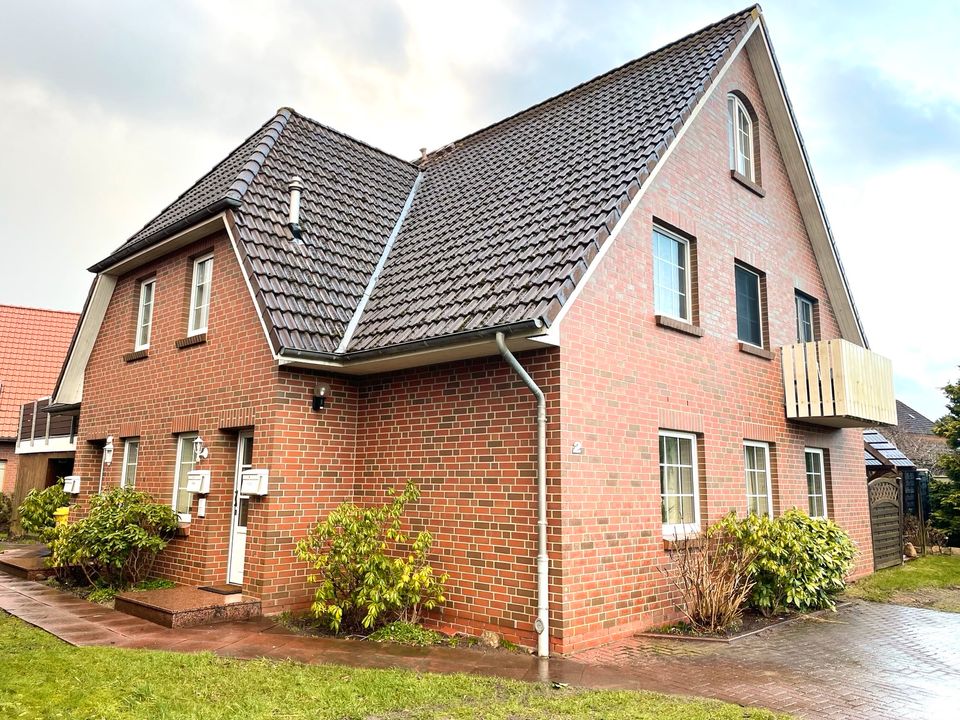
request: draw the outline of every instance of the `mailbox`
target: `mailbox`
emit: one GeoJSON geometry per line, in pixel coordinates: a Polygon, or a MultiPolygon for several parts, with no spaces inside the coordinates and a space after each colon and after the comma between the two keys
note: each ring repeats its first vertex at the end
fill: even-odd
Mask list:
{"type": "Polygon", "coordinates": [[[185,489],[186,491],[197,494],[205,494],[209,493],[210,481],[210,470],[192,470],[187,473],[187,477],[185,489]]]}
{"type": "Polygon", "coordinates": [[[65,493],[73,495],[79,494],[80,488],[81,477],[76,475],[70,475],[63,478],[63,489],[65,493]]]}
{"type": "Polygon", "coordinates": [[[268,470],[264,469],[249,469],[241,472],[240,483],[240,493],[244,495],[252,495],[263,496],[268,494],[268,470]]]}

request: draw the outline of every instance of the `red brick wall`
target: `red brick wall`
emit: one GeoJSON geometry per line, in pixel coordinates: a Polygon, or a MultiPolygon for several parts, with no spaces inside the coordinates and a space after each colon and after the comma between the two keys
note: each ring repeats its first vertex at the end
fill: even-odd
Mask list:
{"type": "Polygon", "coordinates": [[[18,463],[18,457],[15,453],[16,442],[0,442],[0,463],[5,463],[2,485],[0,492],[11,496],[15,488],[18,463]]]}
{"type": "Polygon", "coordinates": [[[779,355],[769,361],[738,350],[734,282],[734,258],[745,261],[766,273],[770,348],[796,342],[794,293],[797,288],[819,299],[821,338],[840,334],[746,55],[737,59],[648,190],[561,326],[561,448],[584,442],[584,455],[562,455],[563,508],[562,513],[564,650],[571,650],[659,623],[674,612],[671,593],[658,568],[665,564],[659,496],[658,428],[700,432],[702,507],[706,523],[732,509],[746,512],[742,442],[746,439],[770,441],[774,458],[774,503],[777,510],[806,505],[804,445],[828,449],[834,517],[849,531],[861,549],[856,572],[866,572],[872,565],[860,429],[824,430],[785,421],[779,355]],[[699,280],[699,321],[705,336],[698,338],[655,325],[653,301],[652,226],[655,217],[695,237],[699,280]],[[737,88],[746,94],[759,114],[763,199],[731,179],[727,163],[726,94],[737,88]]]}
{"type": "MultiPolygon", "coordinates": [[[[156,567],[158,573],[189,583],[224,582],[236,447],[236,430],[221,430],[221,417],[228,411],[252,413],[257,425],[257,440],[271,436],[260,432],[271,428],[278,398],[277,371],[229,241],[224,234],[192,245],[119,279],[86,369],[74,473],[82,477],[81,503],[98,489],[101,449],[90,442],[113,434],[115,451],[112,465],[104,469],[104,488],[119,486],[123,454],[123,434],[139,435],[141,442],[136,487],[167,503],[172,499],[177,430],[198,430],[210,449],[210,457],[202,466],[213,471],[205,518],[197,518],[195,501],[189,537],[175,539],[156,567]],[[215,257],[207,342],[179,350],[174,343],[187,335],[187,311],[192,270],[192,258],[213,248],[215,257]],[[155,274],[157,280],[149,357],[126,363],[122,357],[133,350],[140,280],[155,274]]],[[[249,546],[257,547],[257,534],[263,532],[269,502],[254,500],[251,505],[249,546]]],[[[268,461],[273,450],[268,442],[255,442],[254,464],[268,461]]],[[[260,582],[254,571],[251,582],[260,582]]]]}

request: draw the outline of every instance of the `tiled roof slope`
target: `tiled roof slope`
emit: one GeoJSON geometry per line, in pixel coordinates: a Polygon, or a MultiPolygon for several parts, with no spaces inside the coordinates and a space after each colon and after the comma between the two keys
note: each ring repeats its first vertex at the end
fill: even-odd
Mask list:
{"type": "Polygon", "coordinates": [[[0,305],[0,438],[16,438],[21,404],[51,394],[79,318],[79,314],[6,305],[0,305]]]}
{"type": "Polygon", "coordinates": [[[414,165],[337,132],[285,108],[111,256],[91,268],[97,272],[161,238],[200,213],[232,206],[240,252],[276,351],[335,353],[420,173],[421,182],[346,352],[372,350],[524,321],[552,321],[617,222],[754,19],[755,6],[449,145],[414,165]],[[288,181],[296,174],[304,180],[301,218],[302,242],[295,242],[285,222],[289,200],[288,181]]]}
{"type": "Polygon", "coordinates": [[[405,203],[419,171],[413,165],[343,135],[285,108],[285,126],[243,197],[243,204],[235,213],[242,257],[267,318],[274,347],[326,352],[335,351],[405,203]],[[287,221],[289,198],[288,181],[297,174],[304,180],[301,211],[302,242],[294,242],[287,221]]]}
{"type": "Polygon", "coordinates": [[[470,136],[426,160],[423,181],[348,350],[364,350],[534,318],[550,321],[567,299],[631,199],[681,127],[751,21],[751,8],[470,136]]]}
{"type": "Polygon", "coordinates": [[[897,413],[897,427],[904,432],[929,435],[933,434],[933,429],[934,422],[924,416],[920,413],[899,400],[896,401],[897,413]]]}

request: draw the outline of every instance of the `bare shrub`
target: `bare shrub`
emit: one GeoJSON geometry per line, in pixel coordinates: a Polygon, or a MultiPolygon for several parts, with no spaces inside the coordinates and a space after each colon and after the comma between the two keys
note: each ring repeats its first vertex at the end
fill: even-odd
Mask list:
{"type": "Polygon", "coordinates": [[[718,528],[710,528],[700,536],[676,540],[669,552],[672,564],[660,570],[678,591],[681,598],[676,606],[694,630],[704,633],[717,634],[737,625],[742,615],[742,610],[754,586],[748,570],[755,554],[727,532],[718,528]]]}

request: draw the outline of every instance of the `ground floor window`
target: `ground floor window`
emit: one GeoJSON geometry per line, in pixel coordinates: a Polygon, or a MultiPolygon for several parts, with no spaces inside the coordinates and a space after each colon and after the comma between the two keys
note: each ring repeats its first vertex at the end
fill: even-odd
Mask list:
{"type": "Polygon", "coordinates": [[[198,436],[196,433],[178,435],[177,442],[177,455],[174,482],[173,507],[183,521],[189,521],[192,496],[185,488],[188,473],[195,468],[195,458],[193,446],[194,442],[198,436]]]}
{"type": "Polygon", "coordinates": [[[769,445],[763,442],[745,441],[744,448],[747,506],[748,512],[759,515],[773,516],[769,445]]]}
{"type": "Polygon", "coordinates": [[[699,530],[699,499],[698,480],[697,439],[695,435],[675,432],[661,431],[659,435],[659,461],[662,507],[663,536],[680,536],[699,530]]]}
{"type": "Polygon", "coordinates": [[[137,466],[139,453],[139,438],[133,438],[125,440],[124,449],[123,463],[121,477],[121,487],[135,487],[137,466]]]}
{"type": "Polygon", "coordinates": [[[827,518],[827,512],[826,480],[823,449],[805,448],[805,460],[808,498],[808,512],[811,517],[827,518]]]}

